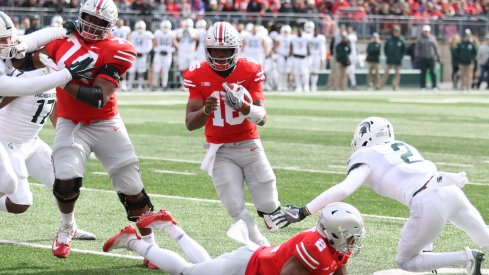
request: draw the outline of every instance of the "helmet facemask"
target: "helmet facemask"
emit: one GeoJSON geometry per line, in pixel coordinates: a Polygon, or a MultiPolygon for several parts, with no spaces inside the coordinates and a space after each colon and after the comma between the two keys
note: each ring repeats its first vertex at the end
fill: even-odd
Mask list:
{"type": "Polygon", "coordinates": [[[113,25],[108,21],[91,14],[84,12],[79,18],[77,22],[77,29],[80,34],[85,40],[92,41],[98,41],[106,38],[110,35],[113,25]]]}
{"type": "Polygon", "coordinates": [[[237,60],[238,52],[238,48],[232,48],[216,47],[212,48],[210,47],[206,47],[206,51],[207,53],[206,57],[209,64],[214,70],[219,71],[225,71],[231,68],[236,64],[237,60]],[[219,54],[213,57],[217,53],[219,54]],[[219,52],[216,51],[221,51],[219,52]]]}

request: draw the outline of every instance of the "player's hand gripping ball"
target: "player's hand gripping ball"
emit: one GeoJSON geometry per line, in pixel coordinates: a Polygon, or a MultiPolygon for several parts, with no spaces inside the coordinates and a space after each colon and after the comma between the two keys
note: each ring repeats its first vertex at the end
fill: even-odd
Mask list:
{"type": "Polygon", "coordinates": [[[252,98],[248,91],[241,85],[233,83],[225,83],[221,84],[225,91],[224,92],[220,92],[221,98],[225,103],[227,105],[235,110],[240,111],[247,106],[252,104],[252,98]]]}

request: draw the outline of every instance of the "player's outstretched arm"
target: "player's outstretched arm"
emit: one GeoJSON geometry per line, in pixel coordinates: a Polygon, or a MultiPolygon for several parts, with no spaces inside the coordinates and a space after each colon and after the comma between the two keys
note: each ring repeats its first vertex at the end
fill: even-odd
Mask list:
{"type": "Polygon", "coordinates": [[[286,208],[283,208],[273,213],[270,217],[273,223],[279,228],[284,228],[288,226],[293,223],[301,222],[305,217],[311,215],[307,207],[299,207],[294,205],[286,204],[286,208]]]}
{"type": "Polygon", "coordinates": [[[38,49],[52,41],[66,37],[67,33],[67,29],[60,27],[47,27],[49,28],[44,28],[24,36],[18,38],[21,43],[15,47],[17,53],[25,52],[29,53],[34,51],[38,49]]]}
{"type": "MultiPolygon", "coordinates": [[[[90,69],[89,66],[93,60],[92,58],[87,58],[59,71],[54,71],[46,75],[23,78],[20,82],[17,77],[13,77],[5,75],[0,77],[0,96],[20,96],[33,95],[41,93],[58,86],[64,86],[73,79],[79,78],[83,77],[84,73],[90,69]]],[[[27,73],[36,73],[35,71],[27,73]]]]}
{"type": "Polygon", "coordinates": [[[282,269],[280,275],[306,275],[310,274],[306,267],[296,258],[292,256],[289,259],[285,264],[282,269]]]}

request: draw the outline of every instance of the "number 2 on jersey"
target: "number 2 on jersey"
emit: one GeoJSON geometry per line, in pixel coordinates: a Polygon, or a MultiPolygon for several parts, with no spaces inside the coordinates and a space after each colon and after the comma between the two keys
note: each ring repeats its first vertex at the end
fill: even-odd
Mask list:
{"type": "Polygon", "coordinates": [[[422,161],[422,157],[418,154],[414,155],[412,151],[410,150],[409,146],[401,142],[396,142],[391,145],[391,148],[395,151],[401,151],[402,153],[400,157],[405,163],[409,164],[422,161]]]}
{"type": "Polygon", "coordinates": [[[37,103],[39,104],[38,108],[31,121],[31,122],[40,124],[44,124],[46,119],[51,113],[53,109],[55,101],[55,99],[51,99],[47,100],[43,99],[42,100],[38,100],[37,103]],[[44,105],[47,104],[49,109],[45,114],[42,114],[42,118],[41,121],[38,122],[38,118],[40,117],[43,110],[44,110],[44,105]]]}

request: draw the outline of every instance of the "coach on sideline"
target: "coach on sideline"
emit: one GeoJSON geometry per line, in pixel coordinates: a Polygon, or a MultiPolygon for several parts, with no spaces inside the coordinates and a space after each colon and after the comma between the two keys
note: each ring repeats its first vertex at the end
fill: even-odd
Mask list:
{"type": "Polygon", "coordinates": [[[426,89],[426,74],[428,70],[430,76],[433,90],[437,90],[436,80],[435,71],[434,73],[435,62],[440,62],[440,58],[439,51],[437,46],[436,39],[431,33],[431,27],[428,25],[424,25],[422,34],[418,39],[415,45],[415,53],[414,55],[419,65],[421,70],[420,75],[420,79],[421,89],[424,90],[426,89]]]}

